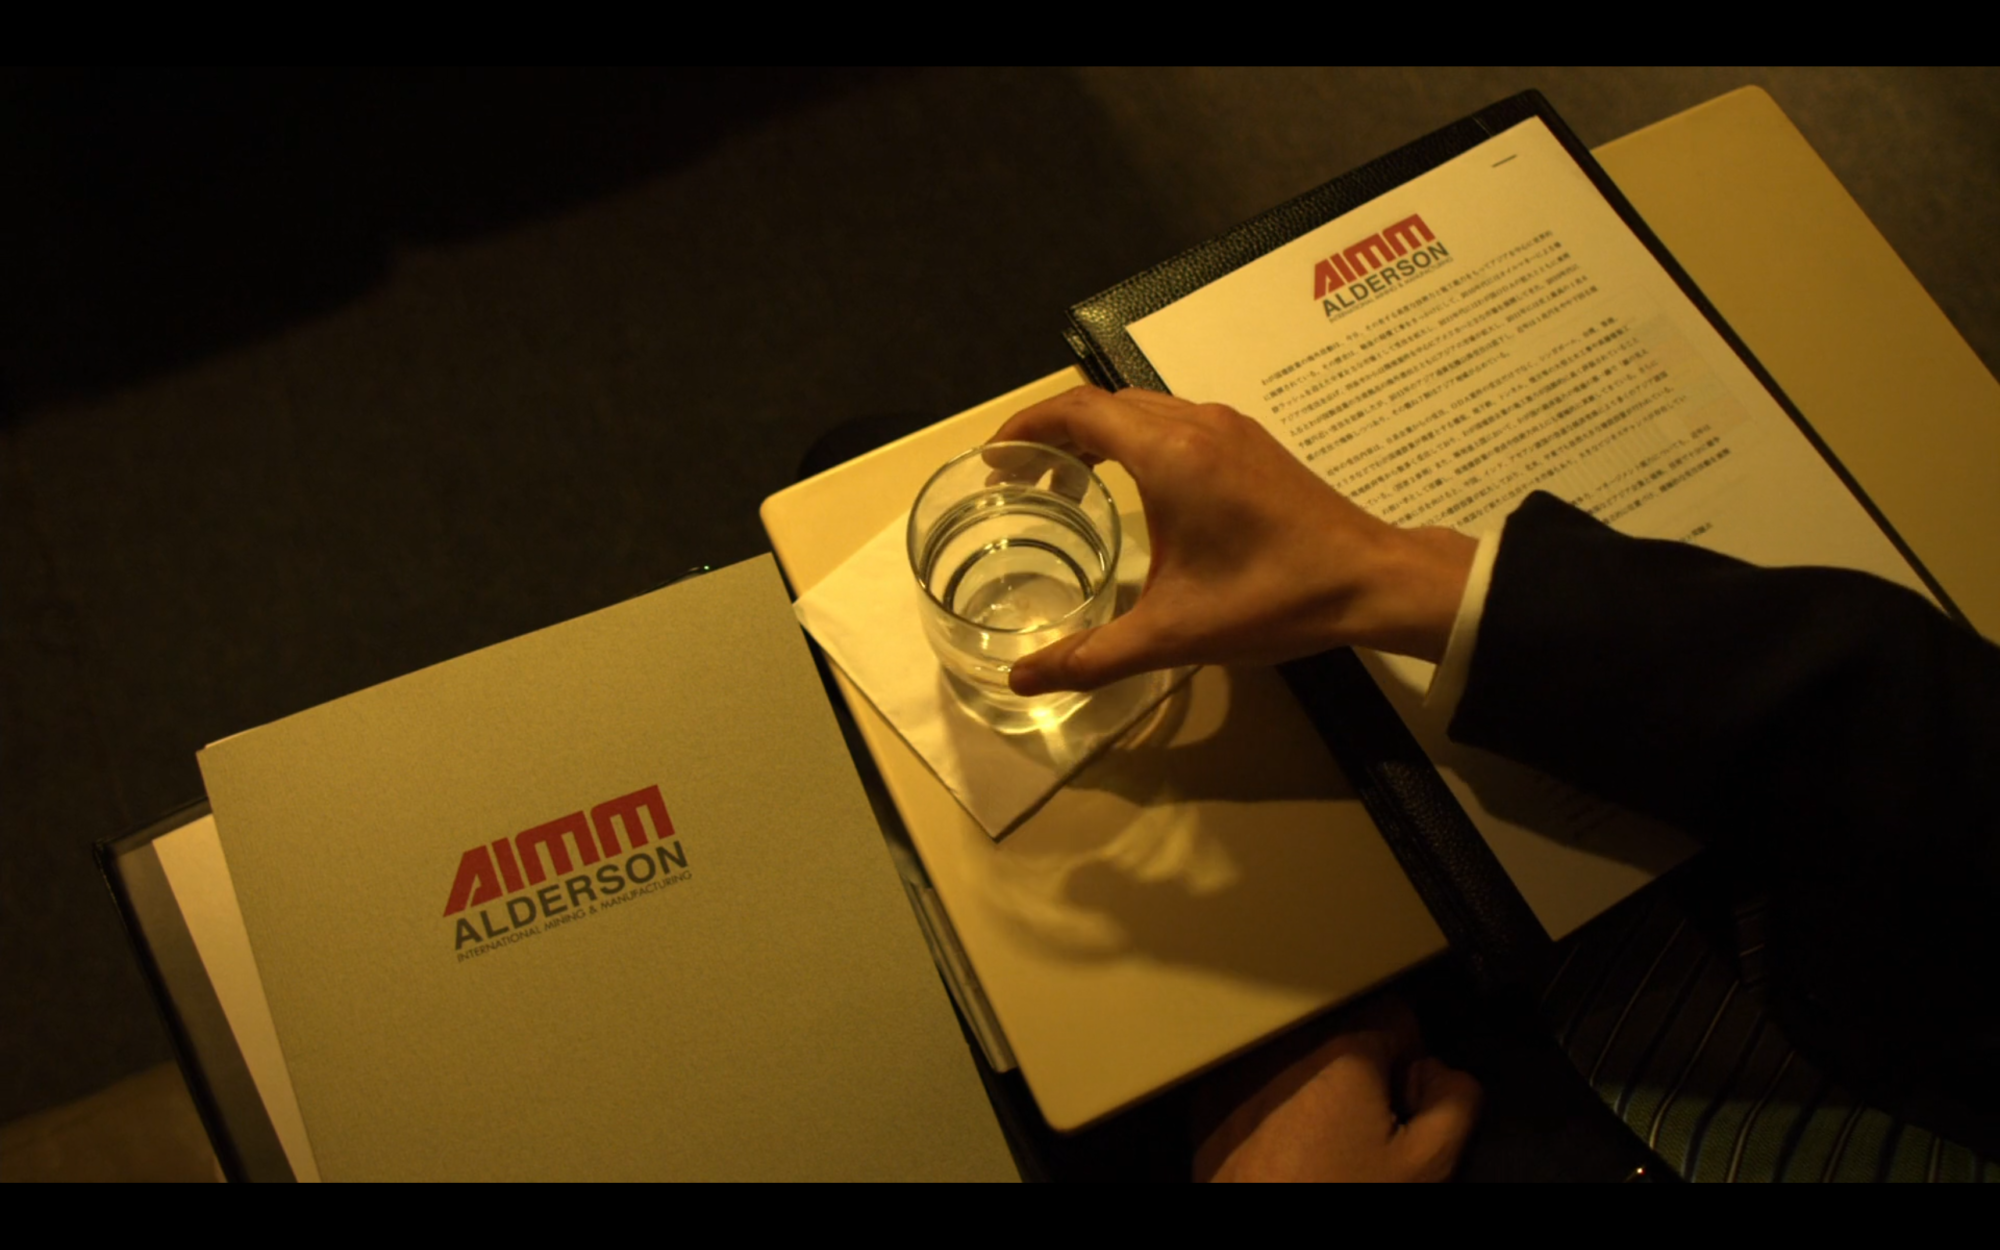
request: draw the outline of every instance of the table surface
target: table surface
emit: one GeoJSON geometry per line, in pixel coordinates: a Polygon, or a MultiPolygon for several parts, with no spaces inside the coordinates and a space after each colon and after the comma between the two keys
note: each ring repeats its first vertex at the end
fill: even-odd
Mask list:
{"type": "MultiPolygon", "coordinates": [[[[835,678],[1043,1114],[1059,1130],[1084,1126],[1439,954],[1445,942],[1335,764],[1275,674],[1258,668],[1200,671],[1158,721],[1089,768],[1003,844],[993,844],[855,688],[835,678]]],[[[1969,618],[1990,637],[2000,629],[2000,475],[2000,387],[1769,96],[1754,87],[1721,97],[1596,150],[1598,159],[1969,618]]],[[[803,593],[902,512],[931,468],[987,437],[1013,411],[1083,380],[1065,369],[770,497],[762,521],[796,593],[803,593]]],[[[1109,465],[1105,476],[1129,523],[1139,519],[1132,482],[1109,465]]]]}

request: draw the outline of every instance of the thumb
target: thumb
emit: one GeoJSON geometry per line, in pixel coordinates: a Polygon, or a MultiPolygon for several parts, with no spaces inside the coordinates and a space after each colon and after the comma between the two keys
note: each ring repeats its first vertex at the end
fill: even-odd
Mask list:
{"type": "Polygon", "coordinates": [[[1394,1148],[1406,1168],[1417,1178],[1440,1181],[1448,1179],[1476,1123],[1483,1098],[1481,1087],[1471,1075],[1451,1068],[1435,1058],[1423,1058],[1408,1066],[1406,1081],[1406,1104],[1410,1109],[1410,1117],[1399,1132],[1394,1148]]]}
{"type": "Polygon", "coordinates": [[[1130,612],[1102,626],[1067,637],[1015,663],[1010,673],[1010,687],[1016,695],[1029,696],[1064,690],[1091,690],[1137,673],[1170,666],[1174,660],[1166,653],[1164,637],[1154,628],[1143,598],[1130,612]]]}

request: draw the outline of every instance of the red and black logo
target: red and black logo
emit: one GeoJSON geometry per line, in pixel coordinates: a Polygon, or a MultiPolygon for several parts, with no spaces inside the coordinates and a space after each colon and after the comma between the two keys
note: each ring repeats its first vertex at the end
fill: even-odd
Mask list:
{"type": "Polygon", "coordinates": [[[687,859],[658,786],[653,785],[549,822],[463,852],[443,916],[454,917],[454,948],[463,958],[539,933],[543,928],[594,915],[600,906],[609,906],[688,878],[687,859]],[[505,900],[499,908],[485,906],[505,900]]]}
{"type": "Polygon", "coordinates": [[[1315,263],[1313,299],[1326,302],[1329,316],[1387,290],[1395,284],[1449,259],[1451,255],[1420,216],[1413,214],[1315,263]]]}

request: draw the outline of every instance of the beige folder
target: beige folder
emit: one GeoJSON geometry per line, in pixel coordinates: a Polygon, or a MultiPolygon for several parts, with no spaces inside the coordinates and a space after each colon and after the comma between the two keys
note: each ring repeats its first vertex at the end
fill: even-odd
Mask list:
{"type": "Polygon", "coordinates": [[[888,856],[770,558],[762,557],[433,667],[219,742],[200,755],[223,854],[313,1164],[325,1179],[1012,1179],[1013,1160],[888,856]]]}

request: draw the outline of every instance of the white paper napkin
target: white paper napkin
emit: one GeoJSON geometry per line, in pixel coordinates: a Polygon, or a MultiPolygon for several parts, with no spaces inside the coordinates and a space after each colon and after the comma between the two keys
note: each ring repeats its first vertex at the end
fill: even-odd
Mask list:
{"type": "MultiPolygon", "coordinates": [[[[796,616],[830,657],[925,762],[988,834],[997,840],[1029,816],[1077,772],[1138,722],[1192,670],[1139,676],[1100,690],[1062,725],[1047,731],[1003,735],[977,720],[952,695],[919,619],[919,593],[905,552],[906,517],[900,517],[795,603],[796,616]]],[[[1121,602],[1130,602],[1143,582],[1150,559],[1142,520],[1126,517],[1118,573],[1121,602]]]]}

